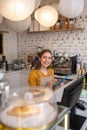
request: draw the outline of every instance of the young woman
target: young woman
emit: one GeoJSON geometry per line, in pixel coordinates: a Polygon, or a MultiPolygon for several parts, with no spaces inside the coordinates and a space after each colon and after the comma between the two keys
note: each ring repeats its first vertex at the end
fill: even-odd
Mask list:
{"type": "Polygon", "coordinates": [[[28,80],[29,86],[34,86],[32,87],[39,86],[52,88],[53,86],[57,81],[54,77],[54,70],[51,68],[50,67],[52,60],[52,54],[50,50],[48,49],[46,49],[42,50],[42,51],[38,53],[38,56],[39,60],[35,69],[31,71],[31,74],[30,72],[28,80]]]}

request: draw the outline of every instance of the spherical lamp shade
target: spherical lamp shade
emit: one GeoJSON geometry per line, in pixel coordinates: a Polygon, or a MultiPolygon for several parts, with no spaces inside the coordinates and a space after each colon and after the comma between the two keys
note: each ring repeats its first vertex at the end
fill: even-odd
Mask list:
{"type": "Polygon", "coordinates": [[[3,21],[3,18],[0,14],[0,25],[3,21]]]}
{"type": "Polygon", "coordinates": [[[35,11],[34,16],[37,21],[38,21],[38,14],[40,10],[40,8],[39,8],[35,11]]]}
{"type": "Polygon", "coordinates": [[[41,2],[41,0],[35,0],[35,9],[38,8],[41,2]]]}
{"type": "Polygon", "coordinates": [[[84,6],[84,0],[60,0],[59,5],[58,7],[61,14],[66,17],[70,18],[74,18],[78,16],[82,13],[84,6]]]}
{"type": "Polygon", "coordinates": [[[15,32],[24,32],[30,27],[31,21],[31,17],[28,17],[27,19],[20,21],[12,21],[5,18],[4,21],[7,26],[12,30],[15,32]]]}
{"type": "Polygon", "coordinates": [[[35,0],[0,0],[0,11],[1,15],[8,19],[9,19],[13,21],[20,21],[25,19],[31,15],[34,10],[35,6],[35,0]]]}
{"type": "Polygon", "coordinates": [[[53,26],[57,21],[58,19],[58,13],[54,7],[47,5],[42,7],[41,7],[37,15],[38,19],[38,21],[42,26],[47,27],[53,26]]]}

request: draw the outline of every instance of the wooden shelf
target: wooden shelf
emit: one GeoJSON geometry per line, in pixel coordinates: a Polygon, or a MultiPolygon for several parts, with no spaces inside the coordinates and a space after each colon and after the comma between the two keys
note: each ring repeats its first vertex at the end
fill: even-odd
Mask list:
{"type": "Polygon", "coordinates": [[[55,32],[68,31],[74,31],[81,30],[81,31],[85,29],[83,28],[75,28],[71,29],[60,29],[52,30],[48,30],[36,31],[31,31],[33,32],[28,31],[28,33],[40,33],[43,32],[41,33],[46,32],[55,32]]]}
{"type": "Polygon", "coordinates": [[[0,30],[0,33],[10,33],[8,31],[4,31],[0,30]]]}

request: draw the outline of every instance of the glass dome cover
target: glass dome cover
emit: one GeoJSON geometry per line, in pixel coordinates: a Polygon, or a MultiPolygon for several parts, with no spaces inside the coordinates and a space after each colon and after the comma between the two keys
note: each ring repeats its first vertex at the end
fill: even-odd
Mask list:
{"type": "Polygon", "coordinates": [[[4,130],[4,128],[5,128],[13,130],[18,130],[20,128],[24,130],[32,129],[35,130],[45,130],[50,127],[56,122],[58,113],[58,111],[55,96],[52,90],[48,88],[40,88],[33,87],[35,88],[19,88],[12,90],[11,91],[8,99],[4,106],[5,107],[1,110],[0,117],[1,124],[4,130]]]}

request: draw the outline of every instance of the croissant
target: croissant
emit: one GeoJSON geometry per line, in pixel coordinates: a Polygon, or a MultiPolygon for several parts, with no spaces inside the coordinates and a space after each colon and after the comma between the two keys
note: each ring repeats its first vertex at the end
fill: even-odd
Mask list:
{"type": "Polygon", "coordinates": [[[41,111],[40,108],[39,108],[35,106],[17,106],[7,111],[7,115],[8,114],[12,116],[18,116],[25,117],[30,116],[36,114],[40,114],[41,111]]]}

